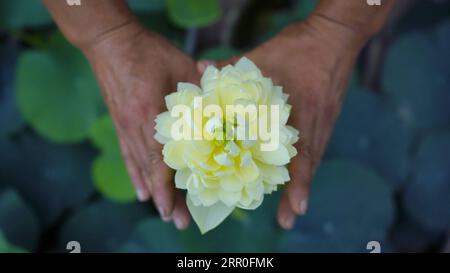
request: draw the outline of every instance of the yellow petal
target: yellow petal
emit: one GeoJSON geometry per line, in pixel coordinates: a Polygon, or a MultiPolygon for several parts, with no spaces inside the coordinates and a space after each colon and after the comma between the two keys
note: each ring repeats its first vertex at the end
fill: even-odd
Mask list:
{"type": "Polygon", "coordinates": [[[293,144],[297,142],[299,139],[299,131],[293,127],[288,125],[286,126],[285,126],[290,132],[290,137],[291,135],[290,139],[289,144],[293,144]]]}
{"type": "Polygon", "coordinates": [[[221,152],[214,154],[214,159],[219,165],[224,166],[231,166],[234,164],[234,160],[226,153],[224,152],[221,152]]]}
{"type": "Polygon", "coordinates": [[[236,192],[220,191],[219,194],[219,198],[223,203],[229,207],[234,207],[241,197],[241,191],[236,192]]]}
{"type": "Polygon", "coordinates": [[[236,192],[241,191],[243,187],[243,183],[234,175],[228,175],[230,176],[225,176],[220,179],[220,183],[223,190],[231,192],[236,192]]]}
{"type": "Polygon", "coordinates": [[[209,159],[214,148],[214,144],[210,142],[200,140],[196,141],[189,141],[186,146],[185,149],[185,154],[184,156],[187,163],[194,166],[198,166],[200,162],[207,162],[209,159]]]}
{"type": "Polygon", "coordinates": [[[193,205],[196,206],[201,206],[201,202],[197,195],[191,194],[188,193],[186,197],[186,201],[190,200],[193,205]]]}
{"type": "Polygon", "coordinates": [[[244,189],[244,190],[248,195],[248,196],[254,200],[259,200],[264,193],[264,188],[263,183],[259,183],[255,185],[246,185],[244,189]]]}
{"type": "Polygon", "coordinates": [[[249,167],[251,165],[252,161],[252,155],[250,151],[246,150],[247,151],[243,151],[240,155],[240,167],[249,167]]]}
{"type": "Polygon", "coordinates": [[[180,91],[174,92],[170,94],[165,97],[166,106],[170,113],[174,106],[179,105],[183,105],[190,106],[194,98],[194,97],[202,95],[201,94],[201,90],[197,87],[195,85],[189,84],[185,84],[180,86],[189,86],[193,88],[191,89],[184,89],[180,91]]]}
{"type": "Polygon", "coordinates": [[[217,202],[219,199],[219,193],[220,191],[216,189],[212,189],[206,188],[199,192],[198,196],[203,206],[210,206],[217,202]]]}
{"type": "Polygon", "coordinates": [[[253,160],[252,160],[248,166],[243,166],[237,169],[236,174],[237,178],[244,182],[251,182],[256,180],[259,176],[259,169],[253,160]]]}
{"type": "Polygon", "coordinates": [[[262,203],[264,199],[264,195],[260,195],[262,196],[260,198],[256,200],[252,200],[252,202],[250,202],[250,204],[244,207],[245,206],[239,206],[239,204],[238,203],[237,207],[248,210],[254,210],[258,208],[262,203]]]}
{"type": "Polygon", "coordinates": [[[171,140],[170,138],[167,138],[157,132],[156,132],[154,136],[154,138],[157,142],[161,144],[165,144],[171,140]]]}
{"type": "Polygon", "coordinates": [[[155,120],[156,125],[155,128],[158,134],[159,134],[166,138],[171,139],[172,139],[171,134],[171,130],[172,126],[177,119],[177,118],[170,116],[170,112],[166,111],[158,115],[155,120]]]}
{"type": "Polygon", "coordinates": [[[209,178],[203,177],[201,180],[202,183],[205,188],[215,189],[216,188],[220,187],[220,180],[215,177],[213,178],[209,178]]]}
{"type": "Polygon", "coordinates": [[[260,206],[263,201],[264,197],[264,195],[262,194],[257,198],[259,199],[254,199],[248,195],[247,191],[243,191],[242,194],[241,198],[239,202],[236,206],[243,209],[249,210],[253,210],[260,206]]]}
{"type": "Polygon", "coordinates": [[[206,160],[207,161],[199,162],[199,167],[200,167],[206,171],[217,171],[221,166],[211,157],[206,160]]]}
{"type": "Polygon", "coordinates": [[[204,72],[201,79],[201,86],[204,92],[209,92],[214,90],[216,84],[215,83],[218,78],[219,71],[213,66],[208,66],[204,72]]]}
{"type": "Polygon", "coordinates": [[[229,207],[225,205],[221,202],[216,203],[210,207],[201,206],[200,202],[196,203],[195,197],[188,195],[186,199],[187,206],[192,217],[198,226],[202,234],[203,234],[214,228],[220,224],[234,209],[234,207],[229,207]]]}
{"type": "Polygon", "coordinates": [[[181,189],[186,189],[187,187],[187,182],[190,177],[192,173],[189,168],[184,168],[180,170],[178,170],[176,171],[175,178],[175,182],[176,188],[181,189]]]}
{"type": "Polygon", "coordinates": [[[296,148],[292,145],[289,145],[286,147],[289,153],[290,158],[292,158],[298,154],[296,153],[298,153],[296,148]]]}
{"type": "Polygon", "coordinates": [[[261,172],[264,181],[269,184],[275,185],[279,184],[283,184],[288,181],[290,180],[289,173],[286,167],[284,166],[276,166],[265,164],[261,162],[258,162],[257,165],[259,168],[261,172]]]}
{"type": "Polygon", "coordinates": [[[193,173],[189,177],[187,181],[186,186],[187,189],[190,194],[198,194],[203,188],[202,184],[200,180],[201,179],[197,174],[193,173]]]}
{"type": "Polygon", "coordinates": [[[268,194],[272,193],[272,192],[277,190],[277,186],[276,185],[272,185],[270,184],[264,183],[264,194],[268,194]]]}
{"type": "Polygon", "coordinates": [[[242,72],[248,72],[255,71],[259,72],[260,71],[258,67],[249,59],[246,57],[242,57],[235,65],[236,69],[240,70],[242,72]]]}
{"type": "Polygon", "coordinates": [[[176,141],[172,140],[167,143],[164,146],[163,151],[164,161],[170,168],[178,170],[187,167],[187,165],[184,159],[184,151],[186,146],[185,141],[176,141]]]}
{"type": "Polygon", "coordinates": [[[257,159],[263,162],[264,163],[272,165],[281,166],[288,164],[290,162],[290,158],[289,153],[286,147],[280,143],[276,149],[272,151],[262,151],[260,147],[262,146],[258,146],[252,147],[253,153],[257,159]]]}
{"type": "Polygon", "coordinates": [[[202,91],[197,85],[191,83],[183,82],[179,82],[177,85],[177,92],[183,93],[186,92],[193,92],[198,95],[199,95],[203,92],[202,91]]]}
{"type": "Polygon", "coordinates": [[[223,177],[231,175],[236,172],[234,166],[224,166],[219,169],[219,170],[214,172],[217,177],[223,177]]]}

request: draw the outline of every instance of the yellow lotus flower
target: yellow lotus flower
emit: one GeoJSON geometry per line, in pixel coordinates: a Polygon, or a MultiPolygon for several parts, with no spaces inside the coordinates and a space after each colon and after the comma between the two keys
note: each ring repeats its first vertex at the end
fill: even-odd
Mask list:
{"type": "Polygon", "coordinates": [[[288,97],[279,86],[274,86],[270,78],[264,77],[254,63],[244,57],[237,62],[235,66],[229,65],[220,70],[212,66],[207,68],[201,79],[201,87],[188,83],[179,83],[176,92],[167,95],[165,99],[168,111],[164,112],[157,116],[155,139],[164,145],[163,154],[165,163],[176,171],[175,182],[177,188],[187,190],[187,205],[201,232],[205,233],[220,224],[236,207],[244,209],[255,209],[262,203],[264,196],[276,190],[278,186],[290,180],[286,166],[297,152],[293,145],[298,139],[298,130],[286,124],[292,107],[287,102],[288,97]]]}

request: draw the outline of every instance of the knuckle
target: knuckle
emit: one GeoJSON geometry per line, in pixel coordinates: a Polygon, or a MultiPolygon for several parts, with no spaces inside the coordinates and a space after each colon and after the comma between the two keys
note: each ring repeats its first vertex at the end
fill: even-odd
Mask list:
{"type": "Polygon", "coordinates": [[[149,150],[147,154],[147,161],[150,166],[155,166],[160,164],[163,163],[162,152],[161,154],[160,150],[154,149],[153,148],[149,150]]]}
{"type": "Polygon", "coordinates": [[[127,132],[133,128],[134,126],[134,122],[132,118],[131,119],[131,115],[127,114],[128,115],[120,115],[115,118],[115,122],[119,132],[127,132]]]}
{"type": "Polygon", "coordinates": [[[301,157],[303,157],[305,162],[306,161],[307,161],[308,167],[311,171],[311,175],[313,174],[316,169],[317,169],[321,162],[320,158],[313,150],[311,145],[309,144],[304,140],[300,143],[299,151],[300,150],[301,157]]]}

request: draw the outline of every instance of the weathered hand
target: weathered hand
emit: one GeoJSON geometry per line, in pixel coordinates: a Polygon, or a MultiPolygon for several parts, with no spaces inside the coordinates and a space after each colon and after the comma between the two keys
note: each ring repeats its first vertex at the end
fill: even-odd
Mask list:
{"type": "Polygon", "coordinates": [[[199,82],[199,76],[194,61],[157,34],[150,32],[133,22],[109,33],[96,41],[87,48],[83,49],[91,64],[103,92],[103,95],[115,124],[124,158],[130,175],[137,192],[138,198],[142,201],[148,200],[151,196],[163,219],[168,221],[172,218],[178,228],[182,229],[188,226],[190,219],[186,206],[184,196],[175,190],[172,173],[162,160],[162,146],[154,140],[154,120],[157,114],[165,110],[164,98],[167,93],[176,90],[176,82],[199,82]]]}
{"type": "MultiPolygon", "coordinates": [[[[360,48],[360,44],[356,42],[344,41],[352,32],[341,26],[330,28],[337,32],[331,36],[314,28],[318,24],[331,24],[322,18],[311,18],[310,21],[290,26],[272,39],[244,55],[250,59],[261,69],[264,75],[272,78],[275,84],[281,85],[290,96],[289,103],[293,106],[289,123],[300,131],[300,140],[296,147],[299,153],[292,161],[290,165],[291,182],[287,184],[279,206],[278,215],[279,224],[287,230],[293,226],[296,214],[301,215],[306,212],[311,179],[320,161],[340,110],[342,100],[345,93],[347,82],[350,78],[353,65],[360,48]]],[[[211,61],[201,61],[196,65],[201,73],[211,61]]],[[[219,67],[235,62],[238,58],[214,63],[219,67]]]]}

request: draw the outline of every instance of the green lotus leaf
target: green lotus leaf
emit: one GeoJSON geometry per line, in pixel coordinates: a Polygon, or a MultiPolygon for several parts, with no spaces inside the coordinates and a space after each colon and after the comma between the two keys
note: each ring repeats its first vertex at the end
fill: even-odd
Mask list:
{"type": "Polygon", "coordinates": [[[78,50],[71,46],[57,33],[52,36],[49,47],[42,50],[29,50],[22,53],[19,59],[17,70],[16,89],[19,108],[26,121],[41,135],[54,142],[65,143],[79,142],[88,136],[91,125],[104,110],[96,81],[87,62],[78,50]]]}

